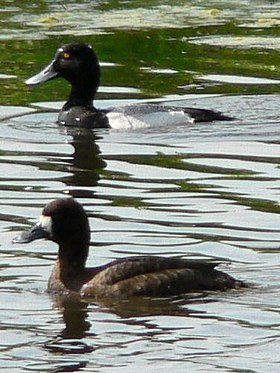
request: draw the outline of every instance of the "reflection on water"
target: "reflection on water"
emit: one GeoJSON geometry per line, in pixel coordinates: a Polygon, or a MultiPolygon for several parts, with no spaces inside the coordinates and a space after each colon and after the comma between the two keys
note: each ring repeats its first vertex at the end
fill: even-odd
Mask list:
{"type": "Polygon", "coordinates": [[[69,193],[73,198],[84,197],[92,197],[94,193],[94,187],[97,185],[100,178],[100,171],[106,167],[106,162],[101,158],[99,147],[96,142],[100,137],[93,132],[87,129],[80,129],[78,132],[75,128],[73,131],[67,129],[66,133],[73,138],[68,142],[73,146],[74,150],[71,158],[69,160],[69,165],[66,166],[67,171],[70,171],[70,176],[66,176],[63,181],[69,188],[69,193]]]}
{"type": "Polygon", "coordinates": [[[131,372],[136,368],[151,372],[201,372],[279,372],[279,252],[280,248],[279,193],[279,141],[278,50],[279,1],[173,1],[171,5],[161,0],[138,1],[50,2],[1,1],[1,72],[2,92],[0,114],[0,228],[1,236],[0,287],[1,351],[0,370],[11,372],[52,372],[84,370],[88,372],[131,372]],[[39,241],[24,247],[14,247],[10,241],[18,232],[33,224],[45,203],[65,195],[74,196],[83,204],[89,215],[92,234],[89,266],[96,266],[127,255],[167,255],[220,261],[222,270],[251,284],[250,288],[238,291],[198,293],[171,299],[137,299],[102,304],[86,300],[56,297],[45,292],[49,275],[56,256],[56,247],[51,242],[39,241]],[[217,109],[238,119],[229,123],[196,124],[140,128],[128,131],[101,130],[96,132],[58,127],[55,123],[58,114],[47,110],[61,107],[70,89],[66,82],[57,81],[33,91],[27,91],[23,81],[46,64],[58,46],[72,40],[93,43],[102,63],[102,84],[96,106],[105,107],[145,97],[174,100],[172,104],[217,109]]]}
{"type": "Polygon", "coordinates": [[[154,372],[161,363],[167,371],[198,370],[225,371],[247,369],[253,371],[278,371],[279,303],[278,299],[279,267],[279,128],[274,124],[277,120],[276,96],[241,97],[207,97],[199,102],[199,106],[228,107],[232,103],[231,112],[235,117],[242,111],[244,118],[232,122],[142,129],[131,131],[100,130],[95,133],[88,130],[66,129],[55,124],[56,114],[49,113],[25,115],[3,121],[0,130],[1,145],[0,166],[2,176],[0,180],[1,204],[1,270],[0,311],[2,334],[0,368],[12,371],[74,371],[84,367],[89,371],[112,372],[120,368],[129,372],[135,365],[154,372]],[[66,299],[46,294],[45,289],[56,254],[56,246],[44,240],[24,247],[16,247],[11,244],[12,236],[36,221],[42,207],[49,201],[65,194],[75,196],[85,207],[89,215],[93,235],[88,266],[103,264],[114,258],[140,254],[179,256],[190,258],[204,258],[221,261],[220,269],[251,284],[249,289],[191,294],[185,297],[166,299],[139,299],[101,304],[90,300],[66,299]]]}
{"type": "Polygon", "coordinates": [[[86,354],[91,353],[98,356],[98,350],[104,348],[114,348],[118,349],[123,348],[128,344],[139,342],[140,337],[143,332],[139,333],[141,329],[146,330],[145,336],[149,338],[161,334],[160,329],[170,336],[170,342],[175,337],[171,337],[177,327],[172,332],[172,327],[163,328],[155,321],[151,322],[151,318],[157,317],[164,318],[175,317],[179,320],[181,318],[200,319],[209,318],[205,311],[196,310],[195,307],[200,304],[206,305],[215,302],[215,300],[203,293],[189,295],[185,297],[167,299],[135,298],[123,301],[118,301],[92,304],[78,299],[72,299],[52,296],[53,306],[61,311],[65,328],[51,339],[44,344],[44,348],[55,354],[81,356],[82,360],[78,361],[76,360],[58,365],[59,369],[76,369],[77,365],[81,367],[90,364],[86,359],[86,354]],[[94,332],[98,321],[100,313],[103,313],[102,323],[106,322],[111,323],[111,314],[116,315],[115,324],[115,331],[111,331],[111,337],[102,347],[99,343],[99,334],[94,332]],[[127,328],[139,330],[135,333],[131,334],[129,338],[125,337],[127,328]],[[90,323],[90,312],[94,312],[96,320],[94,324],[90,323]],[[117,333],[123,341],[113,341],[117,333]]]}

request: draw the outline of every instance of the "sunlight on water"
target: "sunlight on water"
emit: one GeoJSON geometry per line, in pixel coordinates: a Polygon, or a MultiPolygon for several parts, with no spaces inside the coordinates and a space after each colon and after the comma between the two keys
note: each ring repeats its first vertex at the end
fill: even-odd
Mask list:
{"type": "MultiPolygon", "coordinates": [[[[240,122],[208,124],[154,128],[132,131],[100,131],[96,133],[58,127],[53,123],[57,114],[30,114],[3,121],[1,128],[1,168],[3,177],[1,181],[2,208],[1,231],[2,242],[1,281],[1,310],[5,353],[0,365],[2,369],[17,370],[18,364],[34,371],[73,370],[86,366],[88,371],[114,372],[117,366],[128,372],[135,363],[145,369],[156,367],[159,361],[169,370],[179,371],[183,369],[237,369],[241,366],[250,369],[275,371],[278,362],[275,354],[279,304],[277,298],[279,235],[279,176],[279,132],[269,132],[267,119],[258,125],[258,134],[251,130],[255,123],[247,105],[246,117],[240,122]],[[97,304],[50,297],[44,292],[56,251],[52,242],[40,241],[30,245],[17,247],[9,242],[14,235],[36,220],[46,202],[63,195],[73,195],[81,201],[89,214],[92,233],[92,246],[88,265],[94,266],[125,255],[150,254],[214,259],[222,262],[221,269],[254,285],[251,289],[223,293],[193,294],[182,299],[165,300],[143,299],[138,301],[97,304]],[[264,345],[266,354],[260,352],[264,345]]],[[[223,102],[226,107],[227,98],[204,98],[206,106],[223,102]]],[[[270,97],[258,97],[260,107],[269,103],[270,97]]],[[[239,97],[239,102],[246,106],[246,98],[239,97]]]]}
{"type": "Polygon", "coordinates": [[[259,48],[268,49],[266,48],[274,49],[278,51],[280,47],[280,41],[279,37],[271,37],[263,36],[265,37],[247,36],[234,36],[228,35],[224,36],[218,35],[219,36],[213,35],[212,36],[198,37],[190,39],[190,42],[196,44],[203,44],[215,46],[224,46],[244,49],[251,48],[259,48]]]}
{"type": "Polygon", "coordinates": [[[279,197],[279,74],[278,69],[279,29],[279,1],[172,1],[154,0],[129,2],[83,1],[52,1],[44,2],[0,1],[1,39],[1,79],[3,91],[0,109],[0,204],[1,260],[0,265],[1,371],[14,372],[132,372],[137,368],[149,372],[249,372],[279,372],[279,244],[280,240],[279,197]],[[26,245],[12,245],[11,239],[36,222],[43,206],[53,199],[72,195],[83,204],[89,216],[91,232],[89,267],[104,264],[111,260],[131,255],[159,255],[217,261],[220,269],[247,283],[249,288],[224,292],[199,292],[166,299],[143,298],[115,301],[94,302],[90,299],[75,299],[47,294],[45,289],[57,252],[56,244],[43,240],[26,245]],[[68,83],[54,81],[30,91],[23,81],[49,63],[59,45],[74,40],[93,44],[101,61],[102,81],[95,105],[101,108],[120,106],[116,120],[119,128],[94,131],[60,127],[56,124],[57,112],[66,100],[69,89],[68,83]],[[128,103],[142,103],[144,98],[159,105],[164,100],[180,109],[165,120],[163,112],[156,126],[153,114],[123,118],[121,106],[128,103]],[[216,109],[236,119],[230,122],[186,123],[181,121],[180,110],[182,106],[216,109]],[[178,120],[170,124],[172,115],[178,120]]]}
{"type": "MultiPolygon", "coordinates": [[[[104,33],[116,28],[129,30],[151,28],[173,28],[222,25],[228,22],[237,22],[241,27],[260,28],[267,28],[279,25],[279,5],[276,0],[273,7],[270,2],[254,2],[230,0],[231,1],[211,1],[203,2],[191,1],[185,2],[173,1],[171,6],[168,2],[160,1],[134,2],[130,4],[125,1],[119,1],[111,10],[106,1],[90,2],[86,1],[64,3],[50,0],[46,6],[34,3],[32,7],[28,7],[18,2],[17,7],[11,8],[4,1],[1,17],[8,23],[12,23],[15,27],[2,29],[1,40],[22,39],[33,40],[46,38],[46,36],[68,35],[85,36],[104,33]]],[[[252,40],[254,44],[257,42],[252,40]]]]}

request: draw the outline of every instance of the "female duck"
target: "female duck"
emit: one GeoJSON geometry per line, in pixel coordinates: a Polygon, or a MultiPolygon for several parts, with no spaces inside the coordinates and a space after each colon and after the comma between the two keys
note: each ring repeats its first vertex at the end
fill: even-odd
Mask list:
{"type": "Polygon", "coordinates": [[[156,114],[158,123],[161,124],[164,120],[169,123],[175,123],[206,122],[217,120],[230,120],[233,119],[220,113],[212,110],[194,108],[165,106],[158,104],[132,104],[117,108],[117,107],[106,110],[97,109],[93,106],[93,102],[100,83],[100,68],[97,56],[93,50],[89,45],[81,43],[73,43],[64,45],[57,50],[54,60],[44,69],[39,73],[26,81],[26,84],[31,86],[59,77],[66,79],[71,85],[71,91],[68,100],[61,110],[58,117],[58,123],[67,126],[77,126],[91,128],[110,127],[110,119],[120,115],[126,117],[126,121],[130,123],[130,118],[135,119],[136,122],[143,122],[143,119],[150,115],[154,118],[156,114]],[[162,119],[165,114],[166,118],[162,119]]]}
{"type": "Polygon", "coordinates": [[[47,238],[57,243],[59,247],[58,256],[48,283],[48,290],[60,293],[77,293],[82,296],[98,298],[110,297],[117,298],[126,298],[132,296],[166,296],[180,294],[198,290],[224,290],[230,288],[245,287],[243,282],[235,279],[229,275],[215,269],[216,264],[201,261],[149,256],[135,256],[113,261],[105,265],[93,268],[86,268],[85,263],[88,255],[90,239],[90,232],[88,218],[82,206],[72,198],[54,200],[45,207],[38,223],[30,230],[15,238],[12,243],[27,243],[40,238],[47,238]]]}

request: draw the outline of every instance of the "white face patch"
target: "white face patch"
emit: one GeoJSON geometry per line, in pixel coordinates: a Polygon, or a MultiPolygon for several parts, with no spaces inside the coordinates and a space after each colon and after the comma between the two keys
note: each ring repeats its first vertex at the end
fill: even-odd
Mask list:
{"type": "Polygon", "coordinates": [[[47,232],[52,236],[52,218],[49,216],[41,215],[39,220],[38,225],[39,225],[47,232]]]}

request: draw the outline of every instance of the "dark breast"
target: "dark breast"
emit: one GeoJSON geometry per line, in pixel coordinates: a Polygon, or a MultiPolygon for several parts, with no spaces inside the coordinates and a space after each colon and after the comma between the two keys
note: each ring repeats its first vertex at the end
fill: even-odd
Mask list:
{"type": "Polygon", "coordinates": [[[58,124],[73,127],[80,127],[93,129],[96,128],[109,128],[109,122],[107,117],[105,113],[92,107],[74,106],[68,109],[63,108],[60,112],[58,118],[58,124]]]}

